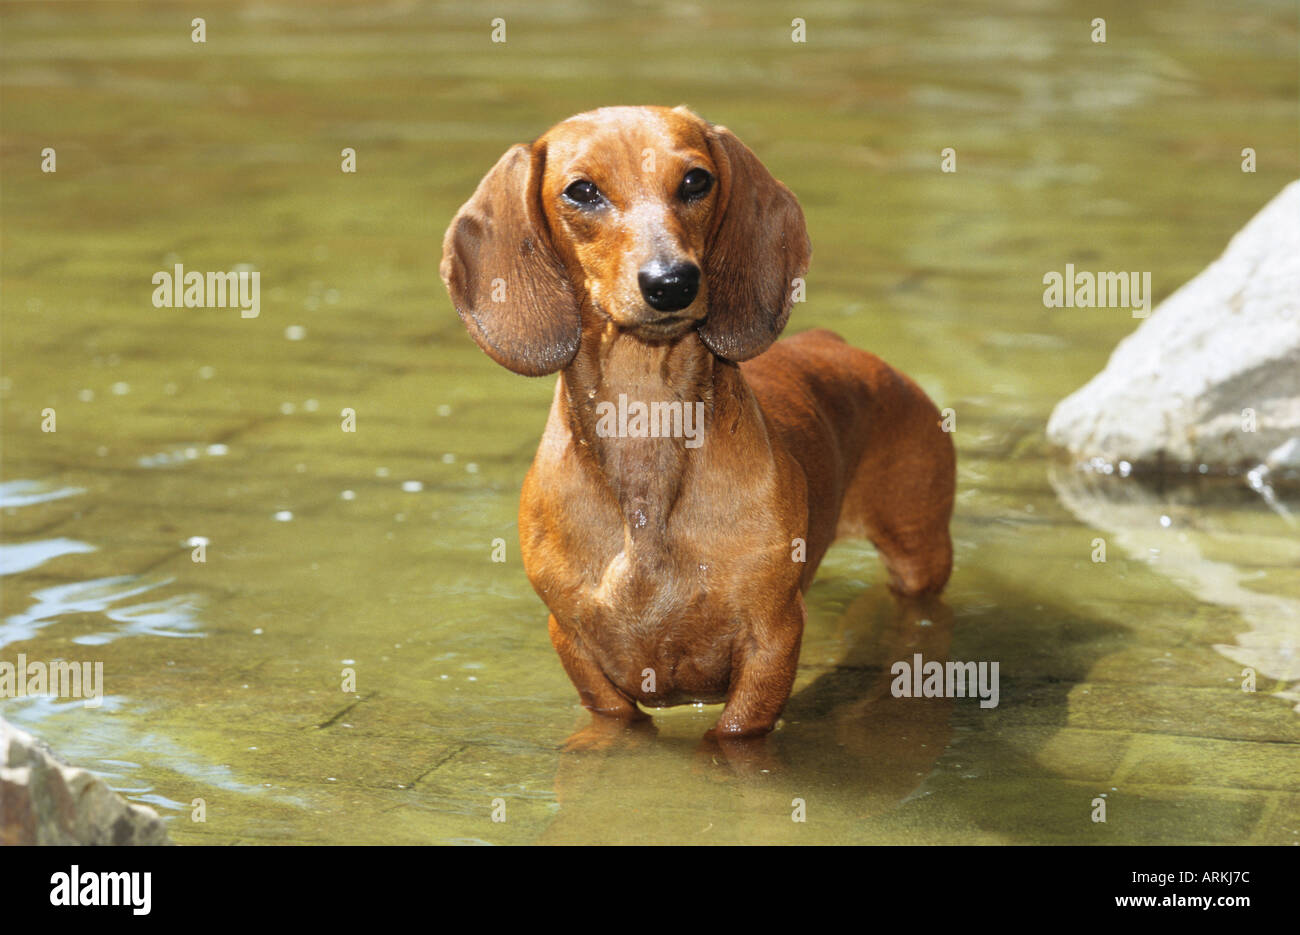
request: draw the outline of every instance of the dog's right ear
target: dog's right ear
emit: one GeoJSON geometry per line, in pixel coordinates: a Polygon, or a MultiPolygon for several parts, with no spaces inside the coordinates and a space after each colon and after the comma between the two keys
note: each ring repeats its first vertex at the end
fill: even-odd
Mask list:
{"type": "Polygon", "coordinates": [[[579,303],[563,263],[555,252],[540,202],[540,189],[545,160],[545,144],[516,145],[504,154],[453,219],[445,235],[440,272],[456,310],[472,337],[491,358],[514,372],[534,377],[552,373],[566,365],[577,352],[580,334],[579,303]]]}

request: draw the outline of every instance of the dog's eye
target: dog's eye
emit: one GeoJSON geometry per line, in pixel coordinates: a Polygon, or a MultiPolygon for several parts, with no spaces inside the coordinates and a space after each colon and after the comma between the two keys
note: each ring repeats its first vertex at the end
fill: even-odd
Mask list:
{"type": "Polygon", "coordinates": [[[579,180],[570,184],[564,191],[565,197],[574,202],[581,205],[595,205],[601,200],[602,196],[600,191],[594,183],[586,180],[579,180]]]}
{"type": "Polygon", "coordinates": [[[681,185],[680,194],[683,199],[689,201],[704,197],[712,187],[713,177],[705,170],[696,168],[686,173],[681,185]]]}

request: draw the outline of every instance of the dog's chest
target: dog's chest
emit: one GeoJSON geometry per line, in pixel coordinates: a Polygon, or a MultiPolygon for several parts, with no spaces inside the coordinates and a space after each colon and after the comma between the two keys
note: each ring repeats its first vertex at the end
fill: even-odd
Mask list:
{"type": "MultiPolygon", "coordinates": [[[[764,466],[770,457],[762,447],[742,462],[712,458],[707,442],[701,450],[683,448],[683,459],[665,465],[656,458],[606,459],[598,469],[558,418],[552,419],[525,487],[520,519],[525,569],[560,626],[573,631],[610,680],[629,695],[651,706],[722,700],[730,681],[735,650],[768,606],[783,606],[786,593],[797,590],[799,569],[790,559],[790,536],[803,534],[771,507],[776,474],[764,466]]],[[[670,439],[628,442],[635,446],[673,443],[670,439]]]]}
{"type": "Polygon", "coordinates": [[[622,550],[606,564],[597,584],[585,595],[576,620],[586,642],[596,650],[607,676],[626,691],[649,705],[675,704],[684,701],[718,701],[724,694],[729,681],[734,642],[742,622],[732,610],[732,601],[710,589],[720,583],[709,564],[692,555],[665,563],[663,555],[644,562],[633,548],[632,554],[622,550]]]}

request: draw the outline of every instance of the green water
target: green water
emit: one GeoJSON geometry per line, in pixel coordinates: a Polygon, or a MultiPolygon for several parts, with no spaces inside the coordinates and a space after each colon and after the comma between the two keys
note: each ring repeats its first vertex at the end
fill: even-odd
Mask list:
{"type": "Polygon", "coordinates": [[[3,596],[0,659],[103,661],[104,705],[34,697],[0,701],[0,713],[167,817],[177,843],[368,842],[1300,842],[1300,531],[1236,482],[1142,490],[1112,478],[1083,479],[1051,458],[1042,431],[1053,404],[1092,376],[1135,322],[1126,309],[1044,309],[1042,274],[1065,268],[1150,271],[1157,302],[1215,258],[1233,233],[1298,173],[1297,10],[1294,3],[1006,3],[818,3],[806,9],[807,43],[790,42],[790,4],[748,1],[716,4],[447,5],[286,3],[212,5],[204,45],[191,43],[189,5],[7,3],[0,8],[4,560],[3,596]],[[958,421],[957,565],[942,612],[927,624],[897,611],[867,543],[837,545],[812,588],[797,691],[776,734],[743,757],[699,743],[719,708],[676,708],[655,718],[658,729],[566,751],[566,739],[589,723],[546,637],[546,614],[519,565],[515,516],[520,485],[543,426],[554,379],[526,380],[493,365],[461,330],[436,273],[444,226],[497,156],[571,113],[613,103],[685,104],[734,130],[801,199],[815,250],[806,303],[796,307],[789,330],[827,326],[912,374],[958,421]],[[891,698],[889,666],[911,655],[1000,662],[1000,702],[891,698]],[[153,307],[151,276],[179,262],[190,270],[260,270],[262,311],[153,307]],[[507,42],[489,41],[493,15],[507,18],[507,42]],[[1107,18],[1107,43],[1090,42],[1092,18],[1107,18]],[[940,150],[955,147],[957,172],[939,172],[940,150]],[[44,147],[57,150],[57,173],[39,171],[44,147]],[[342,148],[356,149],[357,172],[340,172],[342,148]],[[1257,150],[1258,172],[1239,170],[1246,146],[1257,150]],[[206,537],[206,563],[191,561],[194,536],[206,537]],[[1245,667],[1257,672],[1257,692],[1240,690],[1245,667]],[[344,408],[356,411],[356,433],[339,427],[344,408]]]}

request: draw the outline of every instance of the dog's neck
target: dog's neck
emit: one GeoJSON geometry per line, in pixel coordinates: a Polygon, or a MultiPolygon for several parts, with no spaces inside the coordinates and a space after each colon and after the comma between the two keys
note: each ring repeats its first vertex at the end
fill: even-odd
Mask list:
{"type": "Polygon", "coordinates": [[[732,379],[740,380],[737,368],[719,360],[704,345],[694,329],[671,341],[648,342],[603,319],[586,318],[578,353],[563,372],[563,392],[566,398],[570,431],[582,454],[590,456],[619,505],[628,535],[634,543],[663,543],[669,515],[680,493],[687,466],[712,427],[718,395],[728,393],[732,379]],[[619,434],[630,422],[620,417],[638,402],[648,407],[654,403],[679,404],[683,423],[697,433],[693,448],[685,437],[637,437],[619,434]]]}

